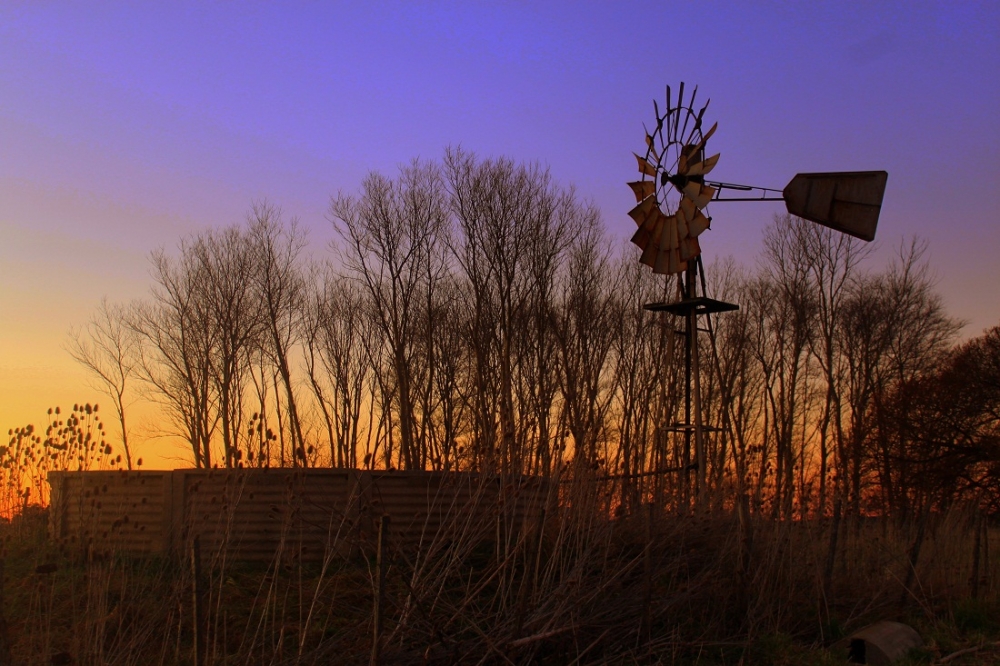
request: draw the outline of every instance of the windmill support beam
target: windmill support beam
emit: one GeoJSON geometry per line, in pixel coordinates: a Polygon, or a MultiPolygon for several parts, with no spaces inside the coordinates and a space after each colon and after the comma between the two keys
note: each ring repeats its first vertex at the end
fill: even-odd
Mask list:
{"type": "Polygon", "coordinates": [[[707,329],[698,326],[698,318],[716,313],[739,310],[738,305],[709,298],[698,294],[700,258],[689,263],[683,275],[682,297],[679,301],[650,303],[643,306],[648,311],[665,313],[684,319],[685,327],[677,332],[683,334],[685,340],[684,361],[685,369],[684,392],[684,422],[665,427],[665,431],[678,433],[683,437],[684,445],[680,470],[685,472],[685,500],[690,502],[691,472],[695,472],[694,485],[695,503],[699,506],[703,502],[707,479],[706,433],[720,430],[705,424],[701,393],[698,333],[707,329]]]}
{"type": "MultiPolygon", "coordinates": [[[[702,501],[705,485],[706,473],[703,419],[701,396],[699,353],[697,341],[698,334],[697,315],[694,309],[687,316],[687,323],[688,335],[687,344],[689,359],[688,403],[694,414],[695,459],[697,466],[697,472],[695,488],[696,497],[699,503],[702,501]]],[[[695,298],[698,261],[689,263],[686,279],[687,283],[686,288],[688,298],[695,298]]]]}
{"type": "MultiPolygon", "coordinates": [[[[695,368],[694,359],[697,346],[697,329],[695,312],[692,308],[685,316],[686,325],[685,348],[685,423],[692,424],[692,384],[691,379],[695,368]]],[[[685,301],[695,298],[696,276],[696,262],[689,262],[685,272],[684,293],[685,301]]],[[[684,464],[689,470],[691,463],[691,442],[693,433],[696,442],[702,441],[696,421],[694,431],[688,430],[684,432],[685,443],[684,456],[684,464]]],[[[685,476],[685,493],[689,492],[690,484],[690,471],[685,476]]],[[[695,496],[699,495],[700,487],[696,486],[695,496]]],[[[695,461],[700,462],[699,458],[696,454],[695,461]]],[[[699,469],[698,479],[701,473],[699,469]]]]}

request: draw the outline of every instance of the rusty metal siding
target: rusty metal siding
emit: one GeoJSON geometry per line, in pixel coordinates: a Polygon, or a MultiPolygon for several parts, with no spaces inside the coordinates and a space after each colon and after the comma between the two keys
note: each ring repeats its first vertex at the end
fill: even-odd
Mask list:
{"type": "Polygon", "coordinates": [[[163,551],[163,486],[170,472],[129,472],[107,471],[79,473],[54,472],[48,477],[52,486],[50,533],[52,537],[84,548],[121,549],[139,553],[153,553],[163,551]]]}
{"type": "Polygon", "coordinates": [[[549,485],[540,479],[523,479],[502,485],[497,478],[469,473],[402,472],[324,469],[180,470],[157,472],[55,472],[51,474],[50,535],[66,545],[134,553],[176,553],[188,548],[196,536],[202,552],[215,557],[269,561],[276,557],[320,560],[326,555],[370,550],[374,545],[379,515],[392,516],[392,542],[407,548],[425,548],[457,538],[482,540],[522,530],[540,512],[549,485]]]}
{"type": "Polygon", "coordinates": [[[433,538],[446,540],[461,537],[487,538],[500,532],[523,530],[526,520],[538,514],[544,502],[547,485],[539,479],[528,479],[502,484],[498,477],[467,473],[434,474],[422,472],[373,472],[368,475],[368,484],[360,496],[368,505],[367,510],[361,512],[362,527],[369,532],[374,531],[378,516],[385,514],[392,516],[393,539],[398,542],[425,542],[433,538]]]}
{"type": "Polygon", "coordinates": [[[344,542],[342,525],[347,517],[346,493],[350,474],[345,470],[239,470],[227,472],[183,472],[184,503],[177,508],[183,512],[181,540],[188,540],[198,536],[202,548],[212,552],[227,552],[240,559],[271,559],[279,552],[314,559],[320,558],[327,548],[337,548],[344,542]]]}

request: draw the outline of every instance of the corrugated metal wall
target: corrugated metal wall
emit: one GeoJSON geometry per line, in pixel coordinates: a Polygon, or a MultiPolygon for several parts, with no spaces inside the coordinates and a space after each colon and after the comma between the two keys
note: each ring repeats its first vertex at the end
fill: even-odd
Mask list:
{"type": "Polygon", "coordinates": [[[534,523],[546,500],[548,484],[538,478],[506,479],[468,473],[404,472],[322,469],[271,469],[267,470],[185,470],[138,472],[53,472],[48,476],[51,487],[50,537],[72,549],[143,554],[172,554],[188,548],[197,535],[202,553],[248,560],[271,560],[277,555],[318,561],[327,553],[347,554],[357,549],[370,550],[375,542],[379,516],[390,515],[392,541],[426,551],[456,539],[493,540],[517,533],[534,523]]]}
{"type": "Polygon", "coordinates": [[[107,471],[103,472],[69,473],[55,472],[48,474],[51,490],[49,527],[50,535],[61,540],[68,545],[85,548],[92,544],[98,544],[107,549],[123,548],[131,552],[154,553],[163,551],[169,532],[169,524],[164,521],[169,501],[164,492],[170,489],[171,472],[151,472],[127,473],[107,471]]]}

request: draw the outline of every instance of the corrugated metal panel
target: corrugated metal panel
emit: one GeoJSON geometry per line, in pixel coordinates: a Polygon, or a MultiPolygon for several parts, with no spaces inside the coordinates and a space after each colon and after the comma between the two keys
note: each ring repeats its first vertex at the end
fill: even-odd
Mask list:
{"type": "Polygon", "coordinates": [[[163,486],[170,472],[112,472],[63,473],[53,472],[49,478],[53,489],[51,511],[50,532],[53,537],[69,545],[101,551],[120,549],[132,552],[151,553],[163,551],[163,486]]]}
{"type": "Polygon", "coordinates": [[[272,559],[278,554],[319,560],[327,549],[341,550],[347,542],[342,526],[347,516],[347,493],[349,474],[346,470],[243,470],[231,472],[184,472],[183,540],[198,536],[203,552],[223,552],[242,559],[272,559]]]}
{"type": "Polygon", "coordinates": [[[524,529],[542,507],[548,486],[543,480],[529,478],[501,483],[498,478],[468,473],[393,472],[323,469],[276,469],[268,470],[177,470],[170,472],[53,472],[49,478],[52,489],[50,532],[53,538],[69,546],[140,553],[167,553],[185,550],[197,536],[202,554],[217,557],[269,561],[276,557],[318,560],[328,553],[346,554],[358,549],[369,552],[374,546],[379,515],[388,514],[393,518],[391,540],[402,547],[415,548],[459,538],[479,540],[524,529]]]}

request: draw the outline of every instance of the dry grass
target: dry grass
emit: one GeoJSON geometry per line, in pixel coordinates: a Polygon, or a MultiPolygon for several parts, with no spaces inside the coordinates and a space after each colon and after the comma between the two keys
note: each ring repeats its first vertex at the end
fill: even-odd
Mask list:
{"type": "MultiPolygon", "coordinates": [[[[914,549],[922,521],[903,523],[875,519],[841,524],[828,580],[832,522],[778,522],[724,512],[678,515],[645,507],[634,515],[610,519],[613,498],[600,483],[564,483],[541,511],[526,521],[492,499],[485,515],[451,503],[445,494],[432,499],[453,517],[442,531],[427,530],[416,542],[388,539],[383,632],[380,639],[382,663],[533,663],[820,664],[837,662],[821,648],[874,619],[896,618],[916,624],[929,640],[925,662],[982,644],[946,663],[969,664],[996,654],[989,642],[999,639],[997,533],[980,542],[979,581],[971,581],[977,521],[963,511],[926,517],[919,552],[914,549]]],[[[303,561],[289,532],[270,562],[250,563],[234,558],[225,535],[192,564],[191,549],[169,558],[62,549],[46,539],[44,511],[31,511],[2,526],[4,545],[3,615],[7,623],[0,640],[12,663],[150,664],[286,664],[367,663],[372,651],[377,552],[374,539],[359,540],[344,549],[349,526],[331,516],[328,547],[320,561],[303,561]]]]}

